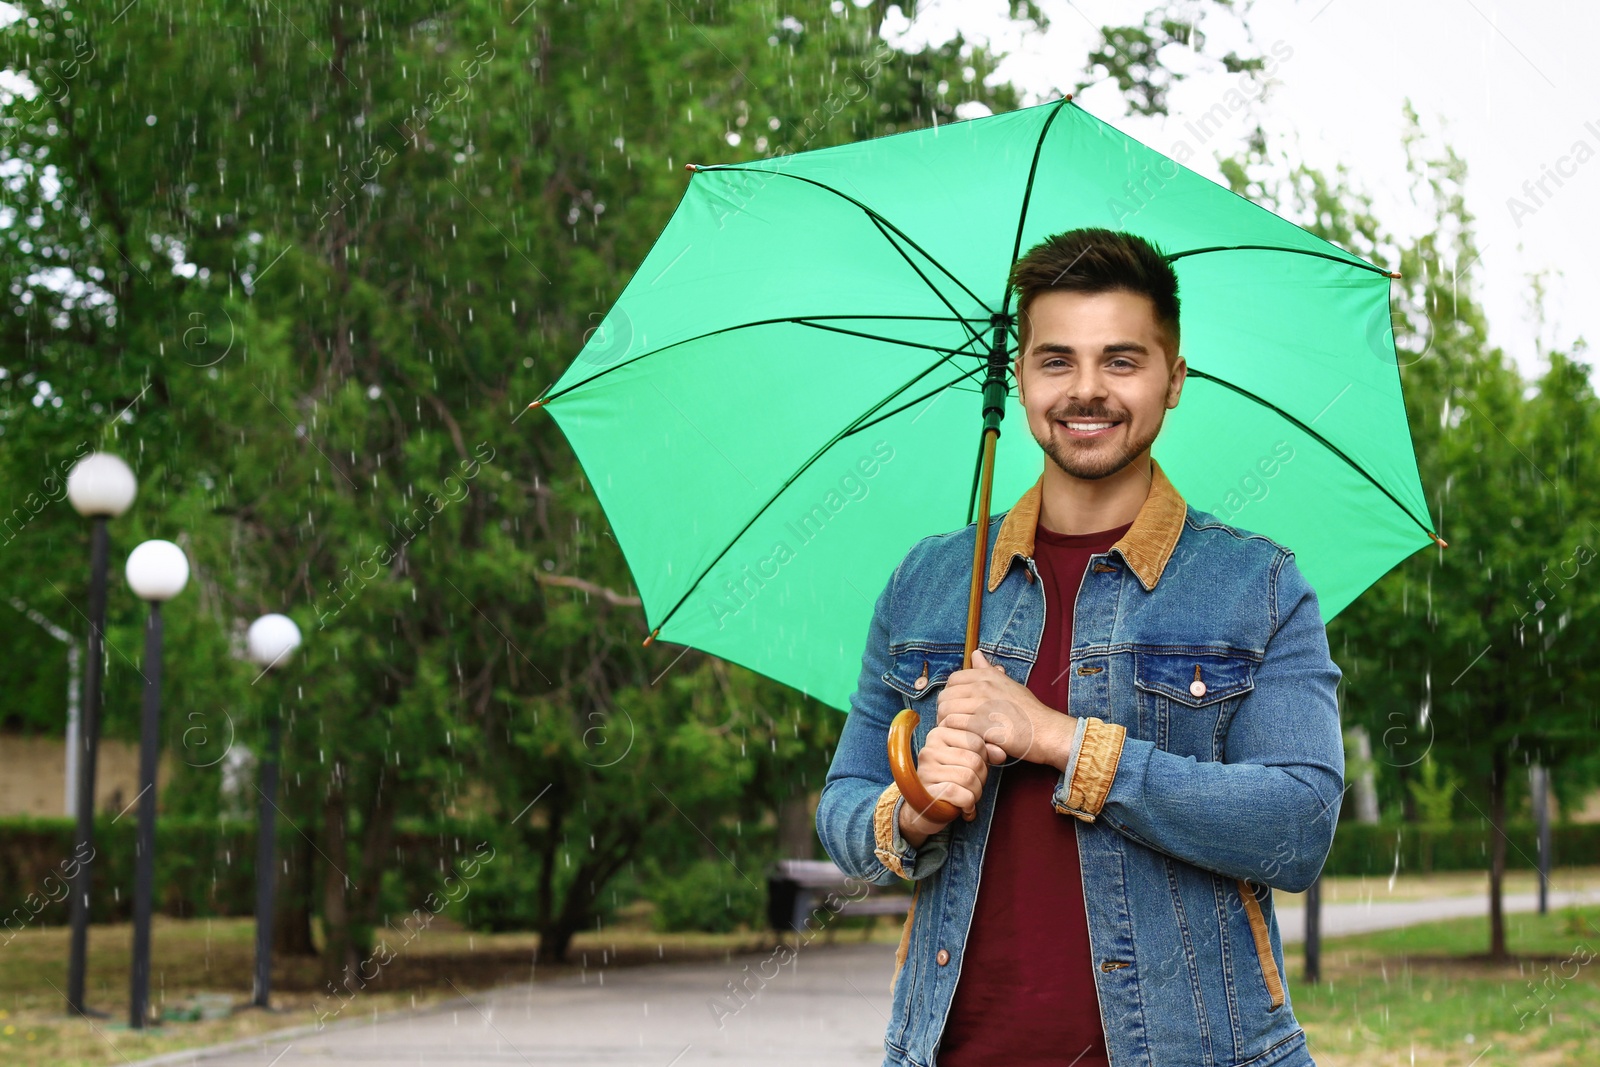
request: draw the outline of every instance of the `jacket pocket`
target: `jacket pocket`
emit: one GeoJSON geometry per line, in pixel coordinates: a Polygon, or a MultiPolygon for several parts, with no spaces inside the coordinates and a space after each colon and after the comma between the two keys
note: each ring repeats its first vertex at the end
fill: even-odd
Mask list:
{"type": "Polygon", "coordinates": [[[1254,688],[1255,661],[1242,655],[1208,652],[1134,651],[1134,685],[1140,692],[1141,719],[1138,734],[1165,751],[1209,761],[1220,759],[1227,726],[1238,703],[1254,688]]]}
{"type": "Polygon", "coordinates": [[[1250,886],[1245,880],[1239,878],[1236,882],[1250,927],[1262,976],[1270,999],[1269,1011],[1276,1011],[1284,1002],[1284,988],[1272,949],[1270,934],[1259,900],[1250,886]]]}
{"type": "Polygon", "coordinates": [[[884,682],[904,696],[914,706],[942,686],[953,672],[961,669],[964,649],[912,643],[891,648],[891,663],[881,677],[884,682]]]}
{"type": "Polygon", "coordinates": [[[1204,707],[1240,695],[1253,688],[1254,662],[1244,656],[1207,653],[1135,651],[1135,684],[1139,687],[1164,696],[1188,707],[1204,707]]]}

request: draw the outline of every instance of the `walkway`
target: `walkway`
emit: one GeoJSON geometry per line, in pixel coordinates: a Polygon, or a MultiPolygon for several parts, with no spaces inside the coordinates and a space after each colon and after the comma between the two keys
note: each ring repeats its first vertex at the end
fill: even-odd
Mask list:
{"type": "MultiPolygon", "coordinates": [[[[877,943],[814,944],[794,954],[760,953],[741,955],[728,962],[637,966],[480,992],[426,1010],[281,1034],[272,1038],[146,1060],[133,1067],[326,1067],[484,1064],[634,1065],[638,1067],[690,1067],[708,1064],[879,1067],[894,964],[893,945],[877,943]],[[731,984],[743,982],[747,994],[734,997],[731,984]]],[[[1349,902],[1323,905],[1323,936],[1328,937],[1485,913],[1486,897],[1479,894],[1417,900],[1349,902]]],[[[1286,944],[1303,941],[1303,907],[1279,907],[1279,926],[1286,944]]],[[[1600,902],[1600,889],[1551,893],[1551,907],[1600,902]]],[[[1530,892],[1506,895],[1507,913],[1534,911],[1538,898],[1530,892]]]]}

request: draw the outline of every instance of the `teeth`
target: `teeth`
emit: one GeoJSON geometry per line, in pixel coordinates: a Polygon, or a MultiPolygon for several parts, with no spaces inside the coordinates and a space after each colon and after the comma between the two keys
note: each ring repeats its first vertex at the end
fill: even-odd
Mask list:
{"type": "Polygon", "coordinates": [[[1067,425],[1072,429],[1082,431],[1094,431],[1110,427],[1115,424],[1110,422],[1082,423],[1080,422],[1068,422],[1067,425]]]}

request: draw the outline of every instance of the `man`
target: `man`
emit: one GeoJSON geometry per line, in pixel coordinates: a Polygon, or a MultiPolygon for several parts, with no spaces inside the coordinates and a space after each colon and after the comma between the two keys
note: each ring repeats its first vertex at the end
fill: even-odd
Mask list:
{"type": "Polygon", "coordinates": [[[1301,1067],[1312,1062],[1288,996],[1271,888],[1302,892],[1316,879],[1330,848],[1343,790],[1343,753],[1335,690],[1342,673],[1331,659],[1317,601],[1288,548],[1188,507],[1149,452],[1184,385],[1176,275],[1159,250],[1132,234],[1090,228],[1045,239],[1014,264],[1009,282],[1018,294],[1017,396],[1045,458],[1040,480],[991,524],[978,652],[961,668],[975,527],[922,539],[898,566],[876,604],[856,693],[819,801],[817,829],[831,857],[846,873],[880,885],[907,877],[917,889],[897,955],[884,1064],[923,1067],[1070,1065],[1077,1067],[1301,1067]],[[903,706],[919,710],[917,774],[930,794],[973,816],[942,823],[908,805],[888,772],[886,730],[903,706]]]}

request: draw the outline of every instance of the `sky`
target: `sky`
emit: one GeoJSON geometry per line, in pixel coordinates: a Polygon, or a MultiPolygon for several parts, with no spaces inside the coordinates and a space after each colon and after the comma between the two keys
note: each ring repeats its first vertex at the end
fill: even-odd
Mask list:
{"type": "MultiPolygon", "coordinates": [[[[1434,225],[1429,207],[1415,203],[1401,138],[1409,98],[1429,145],[1450,144],[1467,165],[1465,196],[1480,255],[1475,263],[1440,265],[1460,276],[1487,313],[1490,337],[1529,378],[1547,369],[1550,349],[1572,352],[1575,342],[1600,340],[1600,268],[1588,244],[1600,231],[1600,77],[1593,44],[1600,35],[1600,5],[1571,0],[1258,0],[1247,16],[1258,53],[1279,56],[1267,95],[1251,104],[1267,134],[1268,154],[1306,163],[1331,175],[1342,161],[1352,188],[1372,196],[1375,213],[1387,230],[1410,237],[1434,225]]],[[[1099,40],[1099,26],[1139,24],[1148,5],[1121,0],[1040,0],[1050,26],[1040,34],[1006,18],[1004,0],[923,0],[912,22],[895,10],[886,28],[897,47],[946,41],[957,32],[1007,55],[989,81],[1011,81],[1030,105],[1069,90],[1083,77],[1082,58],[1099,40]]],[[[1224,185],[1214,158],[1241,153],[1251,124],[1242,112],[1200,147],[1184,125],[1217,103],[1239,76],[1211,73],[1175,45],[1161,55],[1173,68],[1200,71],[1169,93],[1169,117],[1129,116],[1115,83],[1105,79],[1074,96],[1084,109],[1159,151],[1172,155],[1180,139],[1199,149],[1185,165],[1224,185]]],[[[1235,22],[1225,16],[1202,19],[1213,56],[1248,43],[1235,22]]]]}

